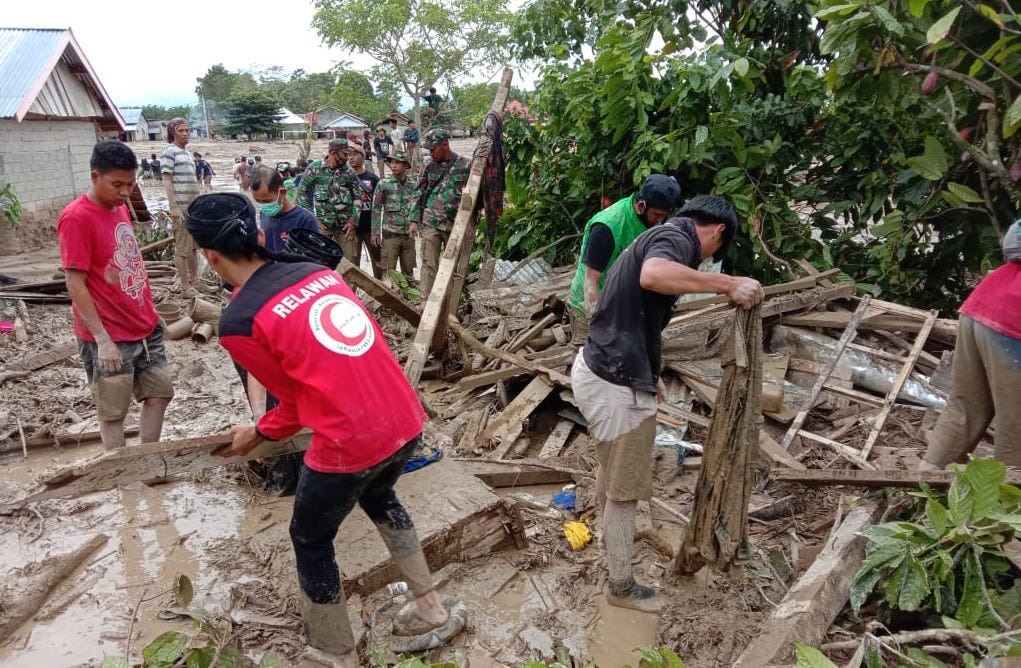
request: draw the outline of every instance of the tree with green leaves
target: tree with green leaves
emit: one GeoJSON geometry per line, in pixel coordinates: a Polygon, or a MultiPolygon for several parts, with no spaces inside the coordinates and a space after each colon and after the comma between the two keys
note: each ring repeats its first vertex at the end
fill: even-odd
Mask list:
{"type": "Polygon", "coordinates": [[[172,118],[179,117],[188,118],[191,112],[191,107],[188,105],[177,105],[168,107],[160,105],[145,105],[141,107],[141,111],[147,120],[168,120],[172,118]]]}
{"type": "Polygon", "coordinates": [[[997,227],[1017,216],[1018,136],[1019,24],[1008,2],[970,5],[954,0],[914,0],[908,3],[831,0],[820,4],[791,0],[781,3],[668,0],[636,0],[623,10],[606,0],[536,0],[522,11],[512,33],[517,55],[541,63],[542,75],[529,109],[507,116],[508,187],[514,206],[504,216],[514,233],[503,238],[512,253],[524,254],[580,227],[606,197],[614,199],[632,191],[651,171],[676,175],[686,193],[713,192],[730,196],[744,224],[731,269],[773,281],[793,276],[790,260],[806,258],[819,267],[840,267],[866,291],[894,300],[953,311],[973,284],[974,277],[998,259],[997,227]],[[741,244],[755,247],[756,266],[741,266],[741,244]]]}
{"type": "Polygon", "coordinates": [[[273,135],[280,131],[276,123],[280,116],[281,100],[275,95],[267,91],[257,89],[236,91],[226,98],[223,103],[227,122],[225,129],[228,133],[246,134],[250,136],[261,133],[273,135]]]}
{"type": "Polygon", "coordinates": [[[509,17],[506,0],[315,0],[316,12],[312,24],[328,45],[367,55],[377,61],[370,74],[378,82],[393,82],[414,101],[414,117],[420,121],[421,96],[440,81],[450,84],[478,70],[501,62],[504,52],[506,28],[509,17]]]}
{"type": "Polygon", "coordinates": [[[397,107],[398,97],[395,86],[380,87],[376,90],[367,76],[354,70],[345,69],[339,73],[336,84],[327,98],[327,102],[343,112],[351,113],[371,124],[378,122],[387,116],[391,109],[397,107]]]}

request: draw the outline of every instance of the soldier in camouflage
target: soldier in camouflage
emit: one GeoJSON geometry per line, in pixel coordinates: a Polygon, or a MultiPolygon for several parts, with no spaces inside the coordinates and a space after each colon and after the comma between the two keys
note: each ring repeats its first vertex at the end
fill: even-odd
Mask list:
{"type": "Polygon", "coordinates": [[[329,144],[328,153],[324,160],[311,163],[302,177],[299,189],[299,205],[315,213],[321,231],[339,244],[345,239],[357,233],[357,212],[354,206],[355,198],[360,189],[356,172],[347,164],[349,147],[347,139],[332,139],[329,144]]]}
{"type": "Polygon", "coordinates": [[[411,164],[408,154],[400,150],[387,159],[392,175],[380,181],[375,192],[372,211],[372,244],[382,247],[382,263],[386,277],[395,269],[399,258],[402,273],[410,282],[413,277],[413,270],[416,265],[415,239],[418,234],[418,218],[417,205],[419,194],[417,181],[408,175],[411,164]]]}
{"type": "MultiPolygon", "coordinates": [[[[438,267],[441,248],[448,240],[460,203],[462,192],[468,180],[471,165],[468,160],[452,151],[449,144],[450,132],[444,128],[434,128],[427,133],[422,142],[424,147],[429,150],[431,161],[423,167],[418,180],[420,189],[419,210],[419,231],[422,241],[422,254],[421,291],[426,297],[431,291],[438,267]]],[[[464,277],[454,275],[456,279],[464,277]]]]}

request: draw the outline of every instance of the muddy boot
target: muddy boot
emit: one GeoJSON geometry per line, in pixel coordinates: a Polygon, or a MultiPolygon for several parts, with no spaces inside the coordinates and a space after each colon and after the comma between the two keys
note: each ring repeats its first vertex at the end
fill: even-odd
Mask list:
{"type": "Polygon", "coordinates": [[[606,593],[607,602],[614,606],[657,615],[660,611],[660,604],[655,591],[651,588],[638,583],[633,578],[622,583],[608,582],[606,593]]]}
{"type": "Polygon", "coordinates": [[[358,661],[356,651],[356,642],[348,614],[346,602],[342,591],[338,602],[327,604],[316,604],[302,591],[300,595],[303,621],[309,646],[305,658],[314,663],[334,667],[356,666],[358,661]]]}

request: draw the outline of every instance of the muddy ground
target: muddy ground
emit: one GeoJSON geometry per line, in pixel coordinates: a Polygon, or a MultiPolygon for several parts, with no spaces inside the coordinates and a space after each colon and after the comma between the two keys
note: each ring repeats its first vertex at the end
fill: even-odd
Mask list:
{"type": "MultiPolygon", "coordinates": [[[[292,555],[287,530],[291,500],[265,495],[241,467],[223,467],[186,479],[150,486],[138,483],[76,499],[44,501],[0,519],[0,613],[19,597],[20,569],[104,534],[109,539],[55,586],[38,610],[0,642],[0,663],[6,666],[97,666],[104,656],[127,656],[138,661],[142,647],[165,630],[192,630],[192,620],[169,612],[176,575],[190,577],[196,593],[187,614],[202,618],[241,642],[252,658],[271,650],[294,662],[303,650],[292,555]]],[[[469,628],[448,647],[428,653],[431,660],[486,656],[504,664],[566,655],[610,668],[638,662],[636,647],[667,645],[695,668],[729,665],[753,637],[759,624],[809,564],[825,538],[840,492],[773,484],[756,491],[752,506],[791,496],[783,516],[750,525],[756,555],[743,570],[730,576],[678,577],[671,572],[671,552],[680,542],[681,524],[671,515],[642,505],[635,559],[636,576],[659,587],[666,609],[660,618],[608,607],[601,593],[606,577],[597,521],[591,525],[597,538],[583,550],[571,551],[562,532],[565,520],[592,518],[590,479],[579,485],[580,506],[576,512],[560,511],[547,504],[560,485],[499,490],[516,498],[524,516],[530,547],[448,566],[437,575],[444,592],[466,598],[470,608],[469,628]]],[[[101,452],[97,444],[32,448],[24,458],[20,439],[97,429],[95,412],[77,355],[0,385],[0,497],[14,496],[47,470],[101,452]]],[[[167,411],[164,439],[213,434],[250,419],[248,406],[228,356],[214,341],[203,345],[188,340],[167,342],[177,395],[167,411]]],[[[10,334],[0,334],[0,368],[16,360],[73,341],[69,305],[28,306],[28,341],[18,344],[10,334]]],[[[655,494],[678,511],[691,503],[697,468],[678,468],[672,449],[656,448],[655,494]]],[[[919,452],[921,413],[895,409],[879,452],[889,465],[904,466],[919,452]]],[[[0,272],[33,279],[48,278],[59,264],[53,248],[16,258],[0,257],[0,272]]],[[[234,155],[257,153],[255,145],[217,141],[193,145],[211,161],[220,188],[231,188],[228,176],[234,155]]],[[[415,331],[399,319],[379,314],[390,345],[403,360],[415,331]]],[[[585,439],[577,438],[561,460],[573,468],[591,468],[595,455],[585,439]]],[[[297,158],[292,144],[259,144],[267,163],[297,158]]],[[[455,419],[430,422],[427,434],[434,442],[452,442],[455,419]]],[[[391,596],[384,590],[357,602],[366,621],[391,596]]],[[[836,456],[810,452],[804,463],[820,468],[834,464],[836,456]]],[[[424,384],[441,413],[446,407],[439,380],[424,384]]],[[[145,182],[146,197],[159,210],[162,187],[145,182]]],[[[0,301],[0,320],[13,320],[15,306],[0,301]]],[[[136,144],[140,157],[162,149],[162,144],[136,144]]],[[[174,299],[174,286],[166,283],[161,296],[174,299]]],[[[694,428],[687,437],[697,443],[705,434],[694,428]]],[[[137,406],[126,422],[137,425],[137,406]]],[[[540,415],[537,424],[556,422],[540,415]]],[[[469,154],[470,145],[454,148],[469,154]]]]}

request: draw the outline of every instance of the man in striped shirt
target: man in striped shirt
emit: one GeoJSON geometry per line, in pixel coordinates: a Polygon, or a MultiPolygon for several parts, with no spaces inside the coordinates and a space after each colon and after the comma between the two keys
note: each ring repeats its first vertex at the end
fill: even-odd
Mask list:
{"type": "Polygon", "coordinates": [[[200,192],[199,182],[196,176],[196,168],[192,155],[186,148],[191,134],[186,120],[178,117],[168,121],[168,143],[161,155],[160,163],[172,221],[172,229],[175,241],[175,250],[174,259],[182,291],[182,297],[189,298],[196,296],[193,283],[197,281],[198,270],[197,249],[194,241],[184,224],[184,212],[200,192]]]}

